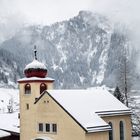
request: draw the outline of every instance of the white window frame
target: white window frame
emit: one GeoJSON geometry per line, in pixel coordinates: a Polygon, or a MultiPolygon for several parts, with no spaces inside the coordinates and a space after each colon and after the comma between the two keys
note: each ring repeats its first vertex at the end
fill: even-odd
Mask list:
{"type": "Polygon", "coordinates": [[[38,127],[37,125],[38,129],[37,129],[39,133],[53,133],[53,134],[57,133],[58,129],[57,128],[57,123],[44,123],[38,122],[38,127]],[[43,124],[43,131],[39,131],[39,124],[43,124]],[[49,124],[50,126],[50,131],[46,131],[46,124],[49,124]],[[53,131],[53,124],[56,124],[56,132],[53,131]]]}

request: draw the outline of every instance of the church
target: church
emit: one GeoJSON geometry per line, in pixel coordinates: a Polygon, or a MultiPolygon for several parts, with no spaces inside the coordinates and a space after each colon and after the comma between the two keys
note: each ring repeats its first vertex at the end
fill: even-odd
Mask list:
{"type": "Polygon", "coordinates": [[[18,80],[20,93],[20,139],[23,140],[131,140],[131,110],[128,108],[118,100],[110,93],[106,90],[101,88],[95,88],[87,90],[57,90],[53,89],[53,84],[55,80],[47,76],[48,71],[45,65],[37,60],[36,49],[34,51],[35,55],[34,60],[26,66],[24,70],[25,78],[20,79],[18,80]]]}

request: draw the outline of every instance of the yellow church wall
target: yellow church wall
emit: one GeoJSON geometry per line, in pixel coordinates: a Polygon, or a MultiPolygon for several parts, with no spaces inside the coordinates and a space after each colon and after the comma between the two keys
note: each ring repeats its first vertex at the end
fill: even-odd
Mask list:
{"type": "Polygon", "coordinates": [[[37,132],[37,134],[35,134],[34,133],[33,138],[36,136],[37,137],[44,135],[45,135],[52,138],[54,140],[94,140],[108,140],[108,132],[89,133],[88,132],[87,134],[83,128],[82,128],[59,106],[57,104],[53,99],[46,94],[41,99],[36,105],[37,107],[37,111],[36,126],[37,128],[38,123],[56,123],[57,125],[58,130],[57,133],[43,133],[37,132]]]}
{"type": "MultiPolygon", "coordinates": [[[[34,106],[35,98],[36,98],[40,96],[40,81],[39,83],[35,82],[30,82],[31,88],[31,94],[25,94],[24,91],[25,84],[28,84],[26,83],[21,83],[19,84],[20,94],[20,140],[30,140],[32,135],[34,135],[35,132],[36,134],[35,127],[36,127],[35,123],[36,117],[35,119],[36,114],[35,105],[34,106]],[[29,109],[27,109],[27,104],[29,105],[29,109]]],[[[48,82],[44,83],[47,85],[48,89],[52,89],[53,88],[53,84],[51,83],[46,83],[48,82]]]]}
{"type": "MultiPolygon", "coordinates": [[[[31,140],[40,136],[46,136],[50,137],[54,140],[107,140],[109,139],[108,135],[108,131],[104,132],[88,133],[85,132],[84,129],[79,126],[62,108],[50,97],[46,94],[35,104],[34,105],[35,99],[35,98],[40,96],[40,82],[32,82],[30,83],[31,87],[31,94],[29,95],[25,95],[24,92],[24,87],[26,83],[20,83],[19,87],[20,89],[20,140],[31,140]],[[56,123],[57,125],[57,129],[58,129],[57,133],[44,133],[38,132],[38,123],[56,123]],[[28,110],[26,104],[29,104],[29,108],[28,110]]],[[[119,140],[119,123],[122,119],[125,125],[125,136],[125,140],[131,140],[131,119],[129,115],[121,115],[123,116],[119,116],[101,117],[107,122],[112,122],[113,126],[113,129],[116,131],[112,134],[114,135],[114,139],[112,140],[119,140]]],[[[54,84],[50,83],[46,83],[48,87],[48,89],[52,89],[54,84]]]]}
{"type": "Polygon", "coordinates": [[[109,136],[108,131],[104,131],[106,132],[98,132],[86,134],[86,139],[84,140],[109,140],[109,136]]]}
{"type": "MultiPolygon", "coordinates": [[[[24,82],[26,83],[20,83],[19,87],[20,89],[20,96],[21,98],[19,99],[24,100],[25,98],[25,100],[31,97],[32,95],[32,98],[39,97],[40,95],[40,85],[41,83],[45,83],[47,85],[47,89],[53,89],[53,83],[51,82],[31,82],[29,83],[31,87],[31,94],[24,94],[24,88],[27,83],[28,85],[28,82],[24,82]]],[[[33,101],[34,103],[34,100],[33,101]]]]}
{"type": "Polygon", "coordinates": [[[107,123],[111,122],[113,126],[113,131],[114,129],[113,134],[113,140],[119,140],[120,138],[120,129],[119,125],[120,121],[123,121],[124,125],[124,130],[125,140],[132,140],[131,133],[132,135],[131,130],[131,116],[129,115],[121,115],[119,116],[114,116],[102,117],[107,123]]]}
{"type": "MultiPolygon", "coordinates": [[[[37,113],[37,118],[36,122],[37,122],[46,123],[56,123],[57,125],[57,133],[43,133],[37,132],[37,136],[36,137],[44,135],[46,135],[54,140],[84,140],[84,136],[85,132],[78,124],[74,122],[72,118],[67,114],[66,114],[64,110],[59,107],[46,93],[36,105],[37,106],[37,110],[38,114],[37,113]]],[[[36,123],[36,127],[37,127],[37,123],[36,123]]]]}

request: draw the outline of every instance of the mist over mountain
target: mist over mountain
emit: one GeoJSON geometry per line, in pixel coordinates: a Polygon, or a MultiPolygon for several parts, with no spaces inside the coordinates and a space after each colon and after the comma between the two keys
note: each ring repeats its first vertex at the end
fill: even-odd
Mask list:
{"type": "Polygon", "coordinates": [[[139,54],[135,49],[133,45],[129,36],[130,33],[127,29],[120,25],[115,25],[110,22],[106,17],[96,13],[92,13],[88,11],[80,11],[78,15],[72,18],[67,21],[58,22],[49,26],[27,26],[23,28],[10,38],[3,42],[0,47],[0,82],[2,87],[6,85],[16,87],[16,79],[24,77],[23,72],[25,65],[31,62],[34,58],[33,50],[33,46],[36,45],[38,52],[38,58],[41,62],[45,63],[48,69],[48,76],[49,76],[55,79],[55,88],[85,88],[97,85],[106,85],[111,87],[115,87],[119,82],[118,78],[120,69],[119,66],[123,65],[123,61],[122,57],[124,54],[124,49],[128,50],[127,51],[127,58],[130,71],[129,76],[133,81],[133,87],[137,88],[139,84],[139,76],[136,70],[136,65],[135,63],[139,54]]]}

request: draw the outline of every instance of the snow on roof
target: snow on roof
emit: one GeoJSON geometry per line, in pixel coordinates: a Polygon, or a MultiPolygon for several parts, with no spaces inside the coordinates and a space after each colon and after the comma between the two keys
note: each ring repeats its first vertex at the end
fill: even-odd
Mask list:
{"type": "Polygon", "coordinates": [[[27,77],[20,79],[19,78],[18,82],[27,81],[39,81],[37,80],[42,81],[53,81],[55,80],[49,77],[44,78],[34,77],[25,78],[27,77]]]}
{"type": "Polygon", "coordinates": [[[26,66],[24,70],[31,69],[29,68],[34,68],[47,69],[45,65],[37,60],[34,59],[32,62],[27,65],[26,66]]]}
{"type": "Polygon", "coordinates": [[[0,131],[0,138],[6,137],[11,135],[11,134],[5,131],[1,130],[0,131]]]}
{"type": "Polygon", "coordinates": [[[1,121],[0,122],[0,129],[9,131],[19,133],[19,125],[18,112],[14,112],[16,113],[10,113],[0,114],[0,120],[3,120],[1,121]]]}
{"type": "Polygon", "coordinates": [[[130,114],[130,109],[128,108],[114,97],[113,95],[106,90],[95,88],[91,90],[49,90],[47,91],[49,95],[61,105],[71,116],[75,118],[75,120],[81,124],[88,132],[105,131],[110,129],[109,125],[101,118],[97,112],[105,112],[109,114],[110,115],[117,114],[113,112],[115,112],[123,114],[127,113],[126,112],[130,114]]]}

